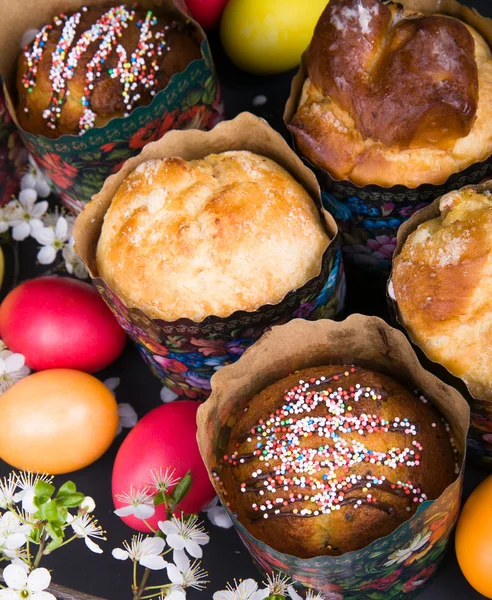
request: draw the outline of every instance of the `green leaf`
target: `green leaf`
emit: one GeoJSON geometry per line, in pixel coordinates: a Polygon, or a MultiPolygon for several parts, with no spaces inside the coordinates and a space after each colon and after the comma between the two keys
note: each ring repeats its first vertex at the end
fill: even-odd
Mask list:
{"type": "Polygon", "coordinates": [[[45,553],[48,554],[60,547],[63,541],[63,539],[59,538],[57,538],[52,540],[52,541],[48,543],[45,549],[45,553]]]}
{"type": "Polygon", "coordinates": [[[55,487],[49,483],[40,479],[36,484],[34,488],[34,492],[35,496],[38,500],[39,504],[43,504],[49,500],[55,491],[55,487]]]}
{"type": "Polygon", "coordinates": [[[286,599],[284,595],[274,594],[276,595],[271,595],[266,598],[265,600],[286,600],[286,599]]]}
{"type": "Polygon", "coordinates": [[[47,523],[45,529],[46,527],[46,531],[50,537],[54,540],[58,540],[63,541],[64,535],[63,529],[60,525],[51,523],[47,523]]]}
{"type": "Polygon", "coordinates": [[[40,506],[36,514],[36,518],[38,518],[44,521],[58,521],[59,518],[57,502],[54,500],[50,500],[40,506]]]}
{"type": "Polygon", "coordinates": [[[56,502],[57,502],[59,506],[67,507],[72,508],[78,507],[83,501],[85,497],[83,493],[77,492],[76,493],[64,495],[56,498],[56,502]]]}
{"type": "Polygon", "coordinates": [[[166,502],[166,498],[163,492],[159,492],[154,498],[154,504],[155,506],[159,505],[167,503],[166,502]]]}
{"type": "Polygon", "coordinates": [[[59,496],[71,495],[77,492],[76,484],[72,481],[68,481],[62,485],[59,489],[56,495],[57,498],[61,497],[59,496]]]}
{"type": "Polygon", "coordinates": [[[191,471],[188,471],[184,477],[180,480],[173,490],[171,498],[173,504],[176,506],[182,501],[190,489],[192,481],[191,471]]]}

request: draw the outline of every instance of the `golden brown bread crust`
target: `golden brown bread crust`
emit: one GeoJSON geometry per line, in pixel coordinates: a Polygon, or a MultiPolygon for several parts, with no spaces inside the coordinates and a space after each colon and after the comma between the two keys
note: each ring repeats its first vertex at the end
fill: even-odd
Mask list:
{"type": "Polygon", "coordinates": [[[492,195],[488,192],[479,193],[471,187],[444,196],[440,201],[441,216],[422,224],[406,240],[399,255],[395,258],[393,270],[393,288],[402,322],[413,339],[433,361],[440,363],[456,376],[462,378],[475,396],[492,400],[492,283],[492,195]]]}
{"type": "Polygon", "coordinates": [[[97,249],[98,273],[129,307],[140,308],[152,318],[173,321],[180,318],[188,318],[198,322],[211,315],[225,317],[237,310],[253,311],[265,304],[278,304],[289,291],[298,288],[320,273],[323,254],[329,243],[316,205],[304,189],[282,168],[270,159],[245,151],[221,153],[189,162],[179,158],[154,160],[143,163],[126,178],[116,193],[106,214],[97,249]]]}
{"type": "Polygon", "coordinates": [[[324,168],[337,179],[348,180],[360,185],[375,184],[386,186],[401,184],[414,188],[423,183],[441,184],[452,174],[492,154],[492,53],[480,34],[457,19],[441,15],[426,16],[406,10],[396,4],[384,4],[379,0],[332,0],[318,23],[307,56],[307,77],[297,112],[289,125],[303,154],[316,165],[324,168]]]}
{"type": "Polygon", "coordinates": [[[148,104],[157,91],[166,87],[172,75],[185,69],[189,62],[200,57],[200,47],[192,26],[167,16],[156,17],[141,7],[130,5],[108,6],[83,8],[78,12],[55,17],[24,50],[19,58],[17,80],[19,99],[17,112],[20,124],[26,131],[52,138],[67,134],[78,134],[93,126],[103,126],[112,118],[126,116],[134,107],[148,104]],[[93,33],[94,39],[84,47],[82,42],[93,33]],[[82,103],[85,97],[87,106],[82,103]]]}
{"type": "Polygon", "coordinates": [[[256,395],[232,428],[225,457],[221,460],[218,473],[228,504],[251,534],[281,552],[305,558],[323,555],[337,555],[359,549],[388,534],[415,513],[420,502],[437,498],[456,477],[457,456],[449,429],[431,405],[388,376],[358,367],[332,365],[302,370],[279,381],[256,395]]]}

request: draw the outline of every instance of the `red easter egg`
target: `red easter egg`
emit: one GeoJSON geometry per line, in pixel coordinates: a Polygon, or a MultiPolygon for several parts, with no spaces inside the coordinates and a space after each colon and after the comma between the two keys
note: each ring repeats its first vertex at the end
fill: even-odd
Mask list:
{"type": "MultiPolygon", "coordinates": [[[[179,507],[186,513],[198,513],[215,497],[215,492],[210,482],[208,474],[199,452],[196,436],[197,429],[196,414],[200,403],[193,401],[177,401],[156,408],[143,417],[125,439],[115,459],[112,478],[112,490],[115,509],[127,505],[115,496],[122,494],[129,493],[132,487],[136,490],[150,487],[152,471],[169,468],[174,469],[176,478],[183,477],[190,469],[192,480],[191,488],[179,507]]],[[[131,515],[121,518],[125,523],[134,529],[144,532],[149,531],[144,522],[131,515]]],[[[166,520],[164,505],[158,505],[152,517],[146,521],[156,530],[158,521],[166,520]]],[[[151,489],[151,493],[155,494],[155,489],[151,489]]]]}
{"type": "Polygon", "coordinates": [[[218,25],[220,18],[228,0],[186,0],[186,3],[194,19],[205,29],[209,29],[218,25]]]}
{"type": "Polygon", "coordinates": [[[87,283],[66,277],[50,276],[33,279],[21,284],[8,294],[0,306],[0,336],[11,351],[23,354],[29,367],[37,371],[56,368],[67,368],[93,373],[111,364],[122,353],[126,340],[126,335],[94,287],[87,283]]]}

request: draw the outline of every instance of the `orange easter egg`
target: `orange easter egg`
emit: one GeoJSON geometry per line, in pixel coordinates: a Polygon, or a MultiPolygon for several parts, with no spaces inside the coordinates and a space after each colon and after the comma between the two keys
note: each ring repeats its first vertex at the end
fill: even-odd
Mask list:
{"type": "Polygon", "coordinates": [[[463,573],[468,581],[476,590],[487,598],[492,598],[492,476],[488,476],[474,491],[465,503],[457,525],[455,544],[458,561],[463,573]]]}
{"type": "Polygon", "coordinates": [[[0,397],[0,420],[2,431],[0,438],[0,457],[15,468],[53,474],[68,473],[82,468],[94,462],[109,448],[116,434],[118,423],[118,410],[116,401],[109,389],[96,378],[83,372],[67,369],[53,369],[33,374],[18,382],[0,397]]]}

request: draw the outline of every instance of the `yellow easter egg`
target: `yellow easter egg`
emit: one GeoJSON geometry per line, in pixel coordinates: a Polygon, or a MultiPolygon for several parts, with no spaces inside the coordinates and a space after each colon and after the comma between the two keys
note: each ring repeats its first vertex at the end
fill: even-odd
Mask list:
{"type": "Polygon", "coordinates": [[[270,74],[279,73],[293,68],[299,64],[302,54],[309,44],[317,22],[328,1],[324,0],[311,0],[307,1],[297,0],[230,0],[226,6],[221,23],[221,38],[224,49],[233,62],[242,69],[255,74],[270,74]]]}

